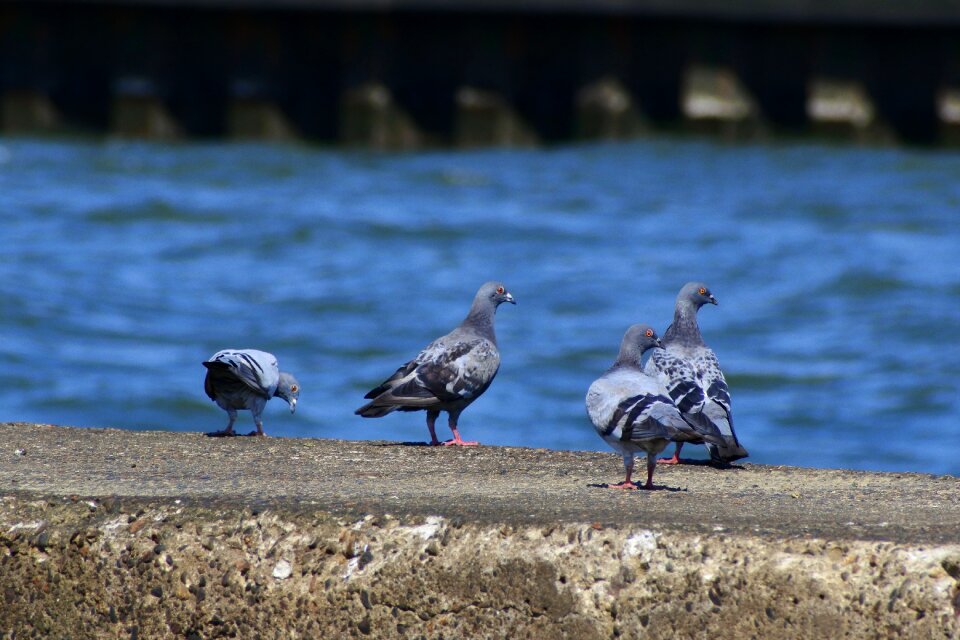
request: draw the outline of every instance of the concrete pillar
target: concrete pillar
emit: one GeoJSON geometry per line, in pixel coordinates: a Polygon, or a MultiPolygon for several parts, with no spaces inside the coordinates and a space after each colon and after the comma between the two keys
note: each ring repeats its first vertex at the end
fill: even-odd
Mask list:
{"type": "Polygon", "coordinates": [[[681,89],[681,110],[692,129],[737,136],[757,134],[761,129],[761,115],[757,102],[732,68],[720,66],[692,65],[685,72],[681,89]]]}
{"type": "Polygon", "coordinates": [[[111,131],[115,136],[161,140],[179,138],[182,134],[181,128],[170,113],[163,101],[159,96],[159,92],[151,80],[138,76],[128,76],[119,79],[115,84],[111,121],[111,131]]]}
{"type": "Polygon", "coordinates": [[[3,95],[0,110],[0,126],[5,133],[34,133],[51,131],[60,124],[60,115],[49,96],[37,90],[27,89],[5,91],[3,95]]]}
{"type": "Polygon", "coordinates": [[[517,112],[506,98],[500,93],[467,86],[459,89],[455,95],[456,107],[455,140],[459,147],[497,146],[534,146],[538,141],[536,134],[517,112]]]}
{"type": "Polygon", "coordinates": [[[260,82],[245,80],[234,82],[232,89],[232,96],[228,105],[227,124],[229,135],[234,138],[243,139],[272,140],[289,140],[298,137],[297,131],[286,116],[281,108],[267,93],[260,82]]]}
{"type": "Polygon", "coordinates": [[[944,87],[937,96],[937,113],[940,125],[940,137],[942,142],[952,145],[960,145],[960,87],[944,87]]]}
{"type": "Polygon", "coordinates": [[[577,131],[579,137],[590,139],[624,139],[637,136],[645,130],[644,120],[631,95],[624,85],[616,78],[608,77],[599,80],[580,89],[576,97],[577,131]]]}
{"type": "Polygon", "coordinates": [[[806,109],[807,115],[815,132],[821,134],[854,138],[859,141],[865,141],[883,139],[891,136],[889,130],[881,124],[876,106],[862,82],[844,78],[818,77],[809,82],[806,109]]]}
{"type": "Polygon", "coordinates": [[[340,110],[340,137],[342,142],[348,145],[368,147],[378,149],[414,149],[422,145],[423,137],[411,118],[396,101],[388,88],[378,83],[371,83],[347,90],[341,99],[340,110]]]}

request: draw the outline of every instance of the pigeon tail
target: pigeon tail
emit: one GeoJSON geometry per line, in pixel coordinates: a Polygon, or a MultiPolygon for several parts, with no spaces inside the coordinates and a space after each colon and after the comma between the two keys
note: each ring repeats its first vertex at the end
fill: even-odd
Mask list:
{"type": "Polygon", "coordinates": [[[355,415],[367,418],[377,418],[388,414],[398,409],[399,407],[395,405],[378,404],[374,401],[366,404],[356,410],[355,415]]]}
{"type": "Polygon", "coordinates": [[[749,456],[747,451],[735,438],[729,437],[725,437],[723,442],[719,444],[711,443],[706,445],[712,460],[723,463],[729,463],[749,456]]]}

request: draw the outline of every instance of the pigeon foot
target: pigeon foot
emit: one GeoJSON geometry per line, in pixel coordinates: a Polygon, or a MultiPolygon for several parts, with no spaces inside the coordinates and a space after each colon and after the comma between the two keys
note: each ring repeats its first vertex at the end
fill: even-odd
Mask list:
{"type": "Polygon", "coordinates": [[[465,441],[459,438],[449,440],[442,443],[443,446],[478,446],[480,442],[474,441],[465,441]]]}
{"type": "Polygon", "coordinates": [[[681,460],[676,453],[673,457],[669,458],[661,458],[656,461],[660,464],[672,465],[676,465],[683,464],[681,460]]]}
{"type": "Polygon", "coordinates": [[[263,438],[267,437],[265,433],[256,431],[252,431],[247,434],[248,437],[259,437],[263,438]]]}

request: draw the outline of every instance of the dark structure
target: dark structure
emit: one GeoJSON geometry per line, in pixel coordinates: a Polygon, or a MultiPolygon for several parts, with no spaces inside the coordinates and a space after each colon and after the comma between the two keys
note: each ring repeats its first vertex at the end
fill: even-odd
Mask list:
{"type": "Polygon", "coordinates": [[[388,148],[413,148],[428,145],[529,144],[579,138],[623,138],[662,128],[707,130],[738,137],[780,132],[837,134],[860,140],[900,140],[923,143],[954,143],[960,136],[960,5],[942,0],[850,0],[794,2],[766,0],[459,0],[104,0],[0,0],[0,128],[4,133],[77,130],[157,138],[186,136],[307,139],[388,148]]]}

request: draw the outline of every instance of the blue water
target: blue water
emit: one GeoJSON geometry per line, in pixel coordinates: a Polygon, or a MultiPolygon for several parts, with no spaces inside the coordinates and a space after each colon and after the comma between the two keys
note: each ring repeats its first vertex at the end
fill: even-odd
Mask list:
{"type": "MultiPolygon", "coordinates": [[[[701,329],[727,372],[739,436],[757,463],[960,474],[960,345],[960,153],[790,144],[729,145],[669,138],[621,145],[574,146],[542,150],[378,154],[288,146],[0,140],[0,420],[207,432],[224,427],[227,417],[203,394],[201,361],[222,347],[254,347],[272,351],[303,386],[295,416],[278,399],[268,404],[264,429],[274,436],[424,440],[427,436],[422,412],[366,421],[352,415],[367,390],[462,318],[478,285],[487,279],[503,279],[520,303],[501,307],[496,321],[503,362],[496,382],[460,419],[463,436],[488,444],[606,450],[584,415],[583,398],[589,383],[610,364],[626,326],[642,320],[666,328],[678,288],[689,279],[706,280],[721,303],[700,312],[701,329]]],[[[249,414],[242,412],[237,428],[252,429],[249,414]]]]}

